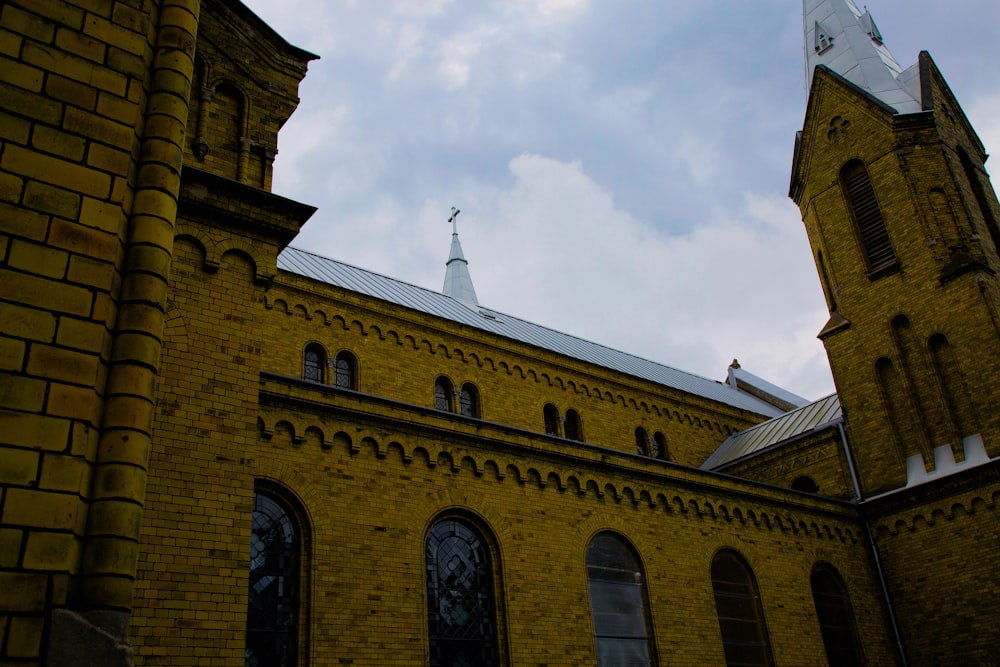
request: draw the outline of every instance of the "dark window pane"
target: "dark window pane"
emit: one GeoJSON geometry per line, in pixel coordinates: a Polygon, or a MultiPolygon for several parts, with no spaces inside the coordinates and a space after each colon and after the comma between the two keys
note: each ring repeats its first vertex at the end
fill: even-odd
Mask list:
{"type": "Polygon", "coordinates": [[[768,666],[773,664],[768,639],[763,621],[763,613],[756,584],[748,565],[734,552],[723,551],[718,553],[713,561],[711,573],[716,606],[726,659],[728,667],[745,666],[768,666]]]}
{"type": "Polygon", "coordinates": [[[254,497],[250,551],[249,592],[246,639],[246,667],[290,667],[296,663],[297,634],[299,559],[299,535],[292,515],[278,500],[258,491],[254,497]]]}
{"type": "Polygon", "coordinates": [[[558,414],[554,406],[547,404],[543,410],[544,423],[545,433],[551,435],[558,435],[558,414]]]}
{"type": "Polygon", "coordinates": [[[478,417],[478,403],[475,389],[469,385],[465,385],[460,394],[460,413],[465,416],[474,417],[478,417]]]}
{"type": "Polygon", "coordinates": [[[450,385],[444,379],[439,379],[435,385],[435,408],[438,410],[447,411],[451,411],[451,395],[452,391],[450,385]]]}
{"type": "Polygon", "coordinates": [[[323,382],[323,367],[325,364],[325,359],[321,349],[312,345],[306,348],[304,359],[304,371],[303,375],[304,379],[316,382],[323,382]]]}
{"type": "Polygon", "coordinates": [[[566,416],[564,427],[565,433],[565,438],[578,441],[582,441],[581,424],[579,414],[574,410],[568,410],[566,416]]]}
{"type": "Polygon", "coordinates": [[[354,366],[353,359],[345,353],[342,353],[336,358],[334,383],[336,387],[348,389],[354,389],[354,366]]]}
{"type": "Polygon", "coordinates": [[[895,265],[897,261],[875,193],[865,166],[860,161],[852,161],[842,170],[842,178],[847,199],[856,224],[861,246],[870,272],[875,272],[895,265]]]}
{"type": "Polygon", "coordinates": [[[838,574],[831,568],[821,565],[814,569],[811,579],[811,585],[817,616],[823,639],[828,662],[833,667],[851,667],[861,664],[855,638],[852,616],[846,591],[838,574]]]}

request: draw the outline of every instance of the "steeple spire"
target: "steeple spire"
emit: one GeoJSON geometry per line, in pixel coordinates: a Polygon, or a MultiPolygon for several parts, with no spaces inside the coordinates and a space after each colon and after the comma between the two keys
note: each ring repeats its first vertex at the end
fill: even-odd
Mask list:
{"type": "Polygon", "coordinates": [[[822,64],[901,113],[912,113],[921,111],[917,64],[904,71],[883,43],[882,37],[867,7],[862,13],[852,0],[803,0],[804,43],[806,60],[806,78],[807,88],[811,85],[814,68],[822,64]]]}
{"type": "Polygon", "coordinates": [[[479,305],[468,268],[468,263],[464,257],[458,236],[457,227],[457,217],[461,211],[453,207],[452,214],[448,220],[452,225],[452,238],[449,256],[446,265],[446,273],[442,292],[446,295],[472,305],[479,305]]]}

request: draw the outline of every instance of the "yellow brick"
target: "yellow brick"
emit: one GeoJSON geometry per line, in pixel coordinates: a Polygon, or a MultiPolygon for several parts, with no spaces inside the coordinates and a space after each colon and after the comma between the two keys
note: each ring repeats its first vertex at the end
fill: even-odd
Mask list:
{"type": "MultiPolygon", "coordinates": [[[[100,360],[97,354],[99,350],[94,350],[89,353],[40,344],[34,344],[29,351],[29,356],[27,372],[33,375],[68,382],[92,386],[95,380],[100,360]]],[[[86,341],[76,341],[81,344],[86,341]]]]}
{"type": "Polygon", "coordinates": [[[41,532],[29,532],[26,544],[23,560],[23,565],[26,569],[35,570],[56,570],[71,571],[76,568],[77,563],[79,543],[76,537],[71,533],[41,532]]]}
{"type": "Polygon", "coordinates": [[[56,124],[60,121],[62,113],[62,104],[43,96],[0,82],[0,109],[5,109],[14,113],[32,118],[38,121],[56,124]]]}
{"type": "Polygon", "coordinates": [[[79,419],[92,424],[99,424],[101,420],[102,404],[100,398],[95,392],[93,388],[88,387],[67,385],[53,382],[50,386],[47,410],[50,414],[71,419],[79,419]]]}
{"type": "Polygon", "coordinates": [[[77,108],[67,108],[64,118],[63,127],[70,132],[75,132],[91,140],[105,143],[117,147],[123,146],[130,147],[134,141],[135,133],[132,127],[77,108]]]}
{"type": "Polygon", "coordinates": [[[14,658],[31,658],[38,657],[41,653],[41,648],[44,625],[44,618],[36,617],[14,616],[10,622],[10,639],[7,644],[7,656],[14,658]]]}
{"type": "Polygon", "coordinates": [[[74,54],[99,63],[103,62],[107,46],[102,41],[91,38],[74,30],[63,28],[59,28],[56,33],[55,44],[60,48],[74,54]]]}
{"type": "Polygon", "coordinates": [[[32,67],[24,65],[14,60],[8,58],[0,57],[0,80],[32,92],[37,92],[41,90],[44,73],[42,70],[32,67]]]}
{"type": "Polygon", "coordinates": [[[58,344],[69,348],[91,352],[96,352],[103,356],[106,351],[110,334],[103,324],[87,320],[63,317],[59,322],[56,338],[58,344]]]}
{"type": "Polygon", "coordinates": [[[32,146],[40,150],[78,163],[83,159],[86,149],[86,142],[84,138],[70,133],[41,125],[35,125],[32,134],[32,146]]]}
{"type": "Polygon", "coordinates": [[[0,14],[0,25],[15,33],[24,35],[38,41],[47,42],[52,40],[54,31],[53,25],[36,14],[29,13],[14,5],[8,3],[2,6],[2,14],[0,14]]]}
{"type": "Polygon", "coordinates": [[[69,443],[70,422],[62,419],[12,411],[0,408],[0,443],[24,447],[29,447],[57,451],[63,451],[69,443]]]}
{"type": "Polygon", "coordinates": [[[0,572],[0,608],[6,612],[29,611],[40,611],[44,608],[47,584],[47,579],[44,575],[13,572],[0,572]]]}
{"type": "Polygon", "coordinates": [[[7,491],[3,509],[2,520],[4,524],[61,530],[72,530],[77,527],[79,513],[81,509],[81,502],[76,495],[14,488],[7,491]]]}
{"type": "Polygon", "coordinates": [[[26,347],[23,342],[4,337],[0,337],[0,370],[9,371],[22,371],[23,359],[26,347]]]}
{"type": "Polygon", "coordinates": [[[23,40],[21,36],[7,30],[0,28],[0,53],[8,56],[15,57],[19,54],[23,40]]]}
{"type": "MultiPolygon", "coordinates": [[[[125,97],[113,95],[105,92],[100,92],[97,99],[97,112],[103,116],[111,120],[123,123],[129,126],[135,126],[138,120],[140,110],[136,102],[125,97]]],[[[129,146],[117,147],[120,148],[130,148],[129,146]]]]}
{"type": "Polygon", "coordinates": [[[80,204],[80,196],[76,193],[65,190],[57,187],[34,181],[29,181],[24,189],[24,206],[53,215],[68,217],[76,217],[80,204]]]}
{"type": "Polygon", "coordinates": [[[31,129],[31,123],[25,119],[14,116],[0,111],[0,138],[15,142],[13,143],[27,144],[31,129]]]}
{"type": "Polygon", "coordinates": [[[125,76],[82,58],[65,53],[53,47],[49,47],[31,42],[26,42],[22,50],[22,59],[26,62],[45,70],[68,78],[77,80],[118,95],[122,95],[126,92],[127,80],[125,76]]]}
{"type": "Polygon", "coordinates": [[[12,202],[20,201],[23,188],[23,180],[15,175],[4,173],[0,173],[0,200],[4,200],[12,202]]]}
{"type": "Polygon", "coordinates": [[[51,229],[48,239],[53,246],[64,248],[73,252],[108,262],[117,262],[121,250],[121,242],[119,236],[86,226],[87,220],[82,220],[83,224],[79,224],[60,219],[52,221],[51,229]]]}
{"type": "Polygon", "coordinates": [[[7,303],[0,303],[0,332],[8,335],[40,341],[52,341],[56,325],[56,318],[49,312],[7,303]]]}
{"type": "MultiPolygon", "coordinates": [[[[39,452],[33,450],[17,449],[5,449],[0,467],[0,483],[25,486],[36,481],[38,477],[39,452]]],[[[0,396],[0,402],[4,398],[0,396]]]]}
{"type": "Polygon", "coordinates": [[[32,11],[37,14],[53,21],[79,29],[82,28],[82,24],[84,13],[83,11],[65,2],[61,2],[57,0],[32,0],[31,5],[32,11]]]}
{"type": "Polygon", "coordinates": [[[9,409],[34,412],[42,409],[45,401],[46,383],[42,380],[20,376],[9,377],[4,375],[0,386],[0,404],[9,409]]]}
{"type": "Polygon", "coordinates": [[[89,14],[85,22],[84,32],[89,35],[132,54],[145,54],[148,45],[144,34],[130,30],[115,24],[97,15],[89,14]]]}
{"type": "Polygon", "coordinates": [[[99,91],[92,86],[54,74],[49,74],[46,80],[45,89],[46,93],[50,97],[84,109],[90,110],[94,109],[99,91]]]}
{"type": "Polygon", "coordinates": [[[70,456],[59,453],[47,453],[43,456],[41,476],[39,483],[40,488],[51,490],[76,492],[85,495],[89,494],[89,467],[85,459],[79,456],[70,456]]]}
{"type": "Polygon", "coordinates": [[[14,568],[20,561],[21,548],[24,536],[24,531],[17,529],[12,529],[4,528],[0,530],[0,567],[5,568],[14,568]]]}
{"type": "Polygon", "coordinates": [[[20,236],[36,240],[43,240],[47,233],[49,217],[45,215],[0,201],[0,229],[13,236],[20,236]]]}
{"type": "MultiPolygon", "coordinates": [[[[73,255],[70,260],[67,277],[72,282],[93,286],[106,290],[111,289],[116,279],[116,274],[114,264],[78,255],[73,255]]],[[[100,319],[95,308],[94,319],[100,319]]]]}
{"type": "Polygon", "coordinates": [[[26,150],[16,146],[7,146],[0,164],[4,169],[70,190],[97,197],[106,197],[110,190],[111,180],[109,176],[61,159],[26,150]]]}
{"type": "MultiPolygon", "coordinates": [[[[51,278],[65,278],[69,256],[67,252],[17,240],[11,244],[9,263],[11,267],[27,272],[51,278]]],[[[0,324],[0,330],[5,328],[0,324]]]]}

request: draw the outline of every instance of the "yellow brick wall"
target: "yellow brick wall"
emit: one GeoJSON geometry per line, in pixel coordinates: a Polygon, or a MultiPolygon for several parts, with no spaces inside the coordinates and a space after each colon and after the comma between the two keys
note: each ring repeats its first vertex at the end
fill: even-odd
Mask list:
{"type": "Polygon", "coordinates": [[[0,4],[0,619],[0,661],[38,661],[48,610],[71,603],[71,575],[79,572],[92,464],[95,460],[105,382],[110,356],[126,216],[131,204],[131,188],[157,7],[155,3],[15,1],[0,4]]]}

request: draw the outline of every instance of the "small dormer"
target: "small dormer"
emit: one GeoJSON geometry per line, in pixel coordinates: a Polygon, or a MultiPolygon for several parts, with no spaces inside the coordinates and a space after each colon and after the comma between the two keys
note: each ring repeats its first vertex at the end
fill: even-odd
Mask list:
{"type": "Polygon", "coordinates": [[[305,75],[308,62],[319,57],[287,42],[244,5],[234,0],[206,0],[202,2],[184,160],[187,165],[255,187],[271,191],[272,165],[277,152],[277,132],[299,104],[298,85],[305,75]]]}

